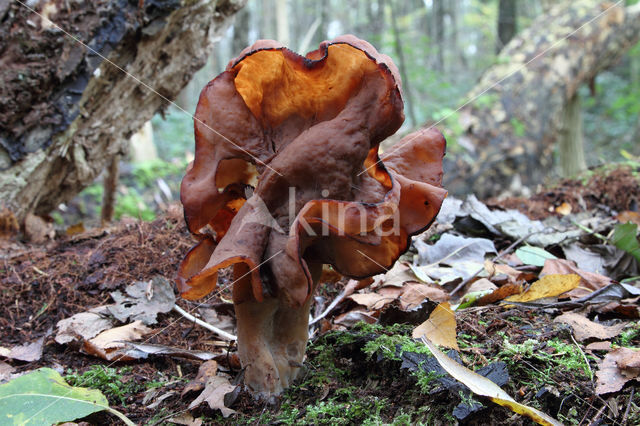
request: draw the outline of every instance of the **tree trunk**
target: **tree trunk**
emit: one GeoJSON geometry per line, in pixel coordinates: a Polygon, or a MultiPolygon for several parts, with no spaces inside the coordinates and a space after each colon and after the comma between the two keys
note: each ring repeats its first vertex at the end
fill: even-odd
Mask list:
{"type": "Polygon", "coordinates": [[[563,112],[563,116],[559,131],[558,156],[558,162],[560,175],[564,177],[574,176],[586,169],[584,150],[580,96],[577,91],[572,98],[567,103],[563,112]]]}
{"type": "MultiPolygon", "coordinates": [[[[204,64],[214,38],[226,27],[230,17],[243,6],[245,0],[172,0],[147,0],[140,2],[120,0],[108,2],[81,2],[70,8],[61,1],[58,9],[47,8],[49,19],[94,50],[89,50],[61,32],[58,28],[17,2],[0,8],[0,79],[3,83],[0,87],[0,199],[21,220],[29,212],[46,213],[74,196],[93,181],[116,154],[125,152],[129,137],[184,87],[195,71],[204,64]],[[117,65],[102,60],[96,51],[117,65]]],[[[40,13],[43,7],[42,1],[32,6],[40,13]]]]}
{"type": "Polygon", "coordinates": [[[499,0],[498,27],[498,38],[496,47],[496,51],[499,52],[515,35],[517,31],[517,0],[499,0]]]}
{"type": "Polygon", "coordinates": [[[404,95],[407,101],[407,104],[411,127],[419,124],[416,117],[410,84],[407,72],[406,73],[407,68],[403,53],[401,39],[394,9],[395,4],[391,4],[390,10],[392,29],[395,43],[394,44],[395,52],[397,57],[403,85],[403,89],[404,95]]]}
{"type": "Polygon", "coordinates": [[[564,108],[580,86],[593,78],[601,71],[615,64],[624,53],[640,39],[640,5],[624,7],[608,2],[596,2],[592,0],[580,0],[556,7],[534,21],[531,26],[513,39],[500,54],[504,59],[486,71],[478,84],[465,98],[470,101],[451,119],[458,119],[456,126],[463,130],[455,139],[459,144],[450,147],[445,166],[445,187],[453,194],[462,194],[472,191],[482,197],[500,194],[515,176],[519,174],[523,184],[530,187],[543,181],[545,177],[553,174],[553,145],[558,142],[564,108]]]}

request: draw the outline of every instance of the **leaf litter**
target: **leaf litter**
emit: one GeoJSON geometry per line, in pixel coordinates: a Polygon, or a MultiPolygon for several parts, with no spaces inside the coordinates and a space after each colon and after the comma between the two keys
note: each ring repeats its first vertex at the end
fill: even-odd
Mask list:
{"type": "MultiPolygon", "coordinates": [[[[465,201],[449,198],[434,231],[417,237],[411,251],[387,273],[374,278],[374,285],[363,291],[355,280],[319,285],[318,296],[321,303],[311,330],[313,336],[309,352],[307,380],[327,368],[318,364],[328,349],[315,349],[329,336],[345,336],[367,323],[373,328],[403,323],[414,328],[436,315],[437,302],[449,302],[454,325],[453,334],[460,351],[450,351],[448,355],[502,387],[520,404],[536,403],[550,417],[566,419],[573,404],[588,419],[601,410],[611,422],[617,414],[594,399],[597,392],[617,396],[619,404],[634,408],[629,385],[637,380],[635,350],[640,344],[637,328],[638,268],[633,242],[616,246],[611,239],[618,218],[634,217],[599,211],[586,216],[577,205],[552,207],[554,217],[529,218],[524,214],[488,206],[470,197],[465,201]],[[553,297],[520,302],[502,302],[511,295],[529,293],[540,280],[541,294],[553,297]],[[526,246],[547,254],[542,263],[518,256],[526,246]],[[586,371],[585,359],[596,374],[596,383],[580,373],[586,371]],[[570,348],[578,349],[576,371],[570,362],[570,348]],[[571,285],[558,285],[556,276],[570,276],[571,285]],[[582,337],[567,318],[589,333],[582,337]],[[560,404],[567,395],[574,395],[572,404],[560,404]],[[559,290],[573,286],[577,275],[579,286],[568,292],[559,290]]],[[[91,231],[57,239],[43,246],[11,246],[14,253],[25,253],[2,257],[7,274],[0,278],[2,305],[16,307],[0,321],[7,333],[0,338],[0,347],[12,349],[43,337],[58,323],[56,338],[44,338],[42,358],[27,362],[0,355],[6,381],[40,366],[54,365],[84,369],[93,361],[65,348],[89,341],[107,331],[145,320],[154,325],[154,334],[139,328],[131,337],[139,342],[103,339],[113,352],[138,353],[132,364],[131,380],[152,382],[158,374],[169,374],[178,379],[162,381],[159,390],[143,404],[144,392],[132,394],[124,412],[137,421],[150,418],[160,406],[178,414],[191,404],[194,417],[227,414],[230,418],[218,417],[216,422],[232,422],[252,416],[278,416],[279,405],[264,410],[232,383],[240,371],[233,343],[217,341],[215,336],[170,309],[172,292],[165,292],[161,310],[144,306],[155,297],[148,283],[157,277],[173,278],[177,262],[192,243],[179,215],[170,215],[150,223],[124,222],[103,232],[91,231]],[[183,392],[196,377],[199,367],[213,360],[218,363],[216,372],[209,374],[198,399],[193,399],[196,392],[183,392]]],[[[489,423],[513,420],[509,412],[482,403],[453,385],[458,381],[448,377],[450,387],[437,387],[426,393],[417,392],[415,374],[427,374],[424,366],[439,364],[431,355],[397,345],[399,363],[361,356],[366,343],[396,337],[396,333],[377,329],[358,346],[334,341],[335,365],[350,373],[321,383],[305,382],[286,398],[301,409],[321,401],[338,401],[347,376],[358,389],[357,400],[373,395],[395,401],[382,412],[387,421],[410,407],[434,406],[466,421],[475,417],[489,423]],[[396,398],[406,393],[415,396],[410,404],[396,398]]],[[[222,308],[231,295],[226,293],[196,305],[177,299],[184,310],[233,331],[232,311],[222,308]]],[[[448,373],[439,367],[436,382],[444,381],[448,373]]],[[[451,327],[445,328],[451,344],[451,327]]],[[[111,405],[123,409],[116,400],[111,405]]],[[[222,285],[229,276],[221,275],[222,285]]]]}

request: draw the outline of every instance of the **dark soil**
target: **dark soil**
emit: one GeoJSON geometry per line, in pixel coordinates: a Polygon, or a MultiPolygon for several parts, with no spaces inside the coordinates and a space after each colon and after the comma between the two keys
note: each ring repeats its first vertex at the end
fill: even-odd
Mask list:
{"type": "Polygon", "coordinates": [[[638,175],[640,171],[630,166],[626,166],[609,170],[597,170],[589,177],[582,179],[563,179],[554,187],[544,189],[529,198],[515,197],[504,199],[491,198],[487,203],[490,207],[497,207],[519,210],[533,219],[542,219],[551,215],[560,215],[557,209],[565,203],[570,204],[572,213],[596,209],[601,209],[610,214],[625,211],[638,211],[640,200],[640,179],[638,175]]]}

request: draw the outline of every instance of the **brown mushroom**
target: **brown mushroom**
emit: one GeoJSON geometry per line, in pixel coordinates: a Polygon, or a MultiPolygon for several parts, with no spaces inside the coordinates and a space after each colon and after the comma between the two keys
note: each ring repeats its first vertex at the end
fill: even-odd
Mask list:
{"type": "Polygon", "coordinates": [[[277,395],[296,378],[302,364],[307,340],[311,295],[324,263],[348,277],[362,278],[386,271],[409,246],[411,236],[426,229],[435,217],[447,192],[440,188],[445,141],[437,129],[422,130],[408,136],[379,158],[378,144],[399,129],[404,119],[400,80],[395,64],[365,41],[349,35],[325,43],[303,57],[272,41],[260,41],[248,48],[201,91],[195,122],[196,156],[182,183],[181,196],[189,229],[201,241],[187,254],[180,267],[177,282],[183,298],[195,299],[205,296],[216,287],[218,270],[233,265],[233,298],[237,319],[239,356],[245,371],[245,383],[255,394],[277,395]]]}

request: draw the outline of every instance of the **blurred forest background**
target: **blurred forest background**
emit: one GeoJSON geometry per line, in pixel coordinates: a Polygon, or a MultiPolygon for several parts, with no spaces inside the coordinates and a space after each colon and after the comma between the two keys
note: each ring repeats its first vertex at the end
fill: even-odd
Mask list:
{"type": "MultiPolygon", "coordinates": [[[[206,63],[176,98],[176,106],[170,105],[157,115],[134,137],[137,141],[121,164],[115,211],[115,219],[127,215],[148,220],[179,198],[179,183],[186,165],[193,157],[194,142],[192,117],[180,109],[193,113],[201,88],[218,74],[245,47],[260,39],[275,39],[301,54],[316,49],[321,42],[349,32],[369,41],[381,52],[390,55],[401,70],[405,95],[405,122],[397,138],[417,128],[434,124],[447,135],[449,167],[455,167],[457,161],[474,161],[466,157],[473,148],[465,141],[460,108],[470,102],[476,106],[495,101],[489,96],[470,97],[488,68],[509,60],[504,55],[503,47],[555,7],[571,1],[531,0],[325,0],[250,0],[235,16],[232,24],[217,40],[206,63]]],[[[597,73],[593,79],[580,85],[577,90],[586,166],[590,168],[607,164],[624,162],[637,164],[640,153],[640,43],[626,47],[614,65],[597,73]]],[[[61,206],[51,215],[59,225],[68,225],[86,217],[98,218],[104,189],[100,178],[71,202],[61,206]]],[[[563,175],[577,175],[576,171],[564,170],[557,165],[558,145],[554,143],[553,166],[543,169],[546,184],[563,175]]],[[[537,189],[506,182],[504,192],[526,195],[537,189]]],[[[509,122],[515,135],[524,135],[527,124],[524,118],[511,118],[509,122]]],[[[502,195],[493,190],[479,196],[502,195]]],[[[458,195],[465,190],[463,185],[454,190],[458,195]]],[[[625,1],[626,6],[638,1],[625,1]]]]}

